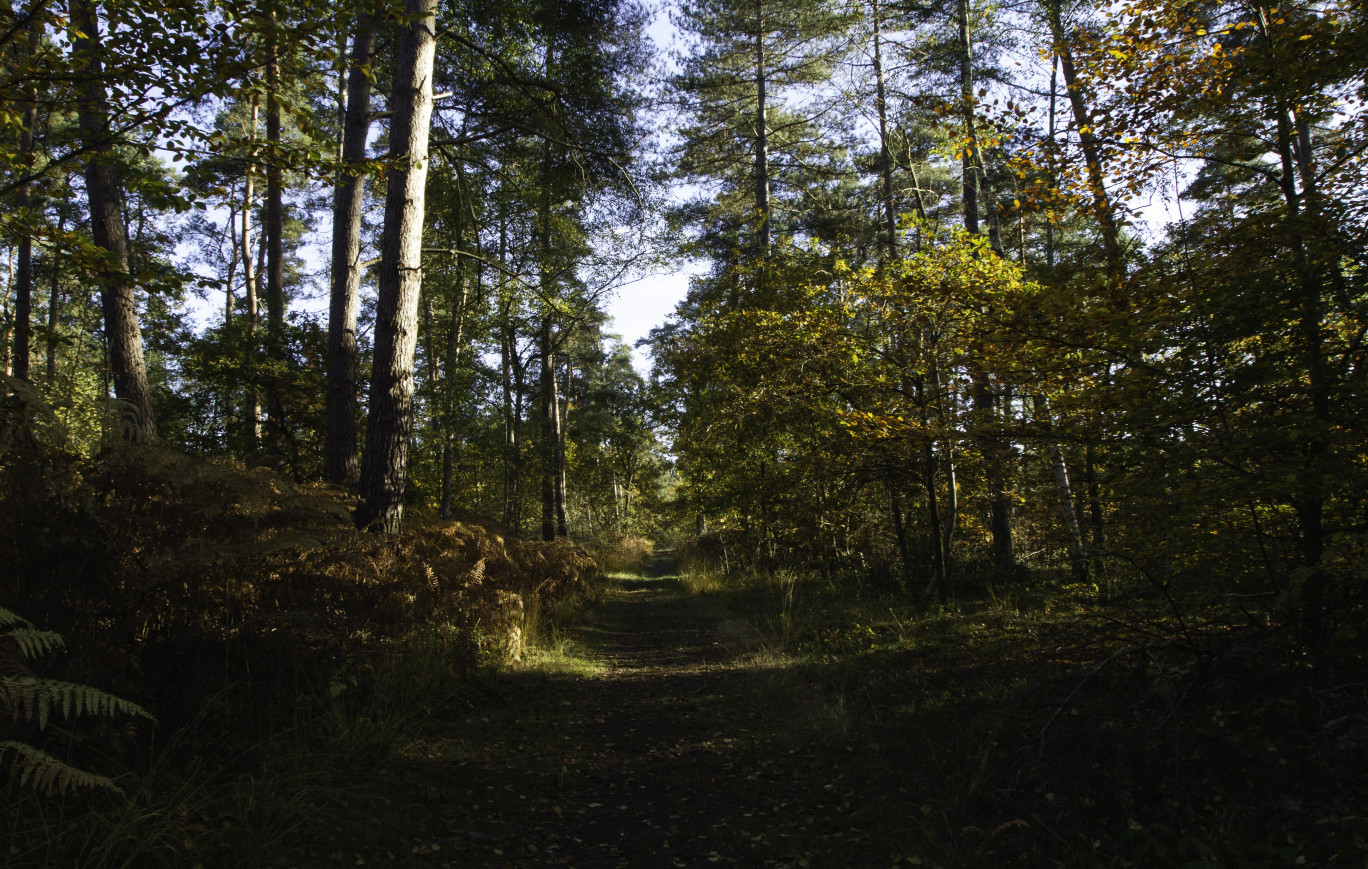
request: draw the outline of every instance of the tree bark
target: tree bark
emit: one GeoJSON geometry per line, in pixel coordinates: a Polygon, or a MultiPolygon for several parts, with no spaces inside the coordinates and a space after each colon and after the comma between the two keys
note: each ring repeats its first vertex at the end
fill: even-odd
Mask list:
{"type": "Polygon", "coordinates": [[[357,25],[350,56],[341,151],[342,166],[335,186],[334,203],[328,345],[329,349],[326,456],[327,472],[332,483],[353,484],[358,474],[357,445],[357,325],[360,303],[360,235],[366,176],[359,168],[366,156],[366,145],[370,127],[371,82],[365,70],[373,60],[379,20],[376,14],[367,14],[357,25]]]}
{"type": "MultiPolygon", "coordinates": [[[[1087,582],[1089,578],[1089,568],[1084,540],[1066,463],[1062,448],[1058,441],[1048,436],[1047,447],[1060,504],[1060,514],[1069,545],[1069,556],[1074,579],[1078,582],[1087,582]]],[[[1042,395],[1034,399],[1036,422],[1048,432],[1052,425],[1047,398],[1042,395]]]]}
{"type": "Polygon", "coordinates": [[[79,124],[82,142],[89,156],[85,170],[93,243],[107,254],[104,267],[98,276],[109,355],[110,373],[116,397],[131,409],[133,417],[124,434],[131,439],[156,440],[156,427],[143,354],[143,346],[136,312],[134,283],[128,267],[125,224],[121,204],[121,192],[114,148],[109,129],[109,110],[101,55],[102,49],[95,10],[90,0],[74,0],[70,5],[72,22],[81,36],[72,35],[73,52],[80,68],[79,101],[79,124]]]}
{"type": "Polygon", "coordinates": [[[557,436],[555,440],[556,446],[556,499],[557,535],[564,537],[569,536],[567,510],[568,492],[567,446],[570,384],[571,372],[567,363],[565,398],[563,405],[559,398],[555,370],[552,371],[553,402],[556,414],[555,424],[557,436]]]}
{"type": "Polygon", "coordinates": [[[366,440],[359,486],[364,500],[355,517],[359,528],[378,523],[385,534],[396,535],[401,530],[410,438],[413,424],[414,360],[417,336],[417,308],[422,279],[421,262],[429,135],[433,103],[436,0],[404,0],[405,18],[412,20],[400,29],[392,99],[391,157],[399,164],[389,170],[376,317],[376,336],[366,440]]]}
{"type": "Polygon", "coordinates": [[[1013,545],[1010,520],[1011,512],[1006,490],[1006,449],[1000,432],[996,430],[999,424],[1000,398],[986,375],[976,372],[974,376],[974,408],[978,421],[985,462],[985,476],[990,495],[990,528],[994,566],[1001,571],[1010,569],[1014,563],[1013,545]]]}
{"type": "MultiPolygon", "coordinates": [[[[1123,267],[1118,225],[1116,220],[1115,209],[1105,186],[1105,169],[1102,159],[1100,144],[1093,131],[1093,119],[1081,84],[1078,78],[1070,43],[1064,30],[1060,0],[1046,0],[1044,5],[1055,53],[1058,57],[1063,73],[1067,92],[1077,128],[1094,204],[1093,209],[1102,233],[1108,276],[1114,279],[1119,278],[1123,267]]],[[[1053,93],[1050,102],[1053,108],[1053,93]]]]}
{"type": "Polygon", "coordinates": [[[504,468],[504,501],[502,519],[504,526],[513,532],[520,530],[521,479],[522,475],[520,414],[515,408],[514,381],[514,368],[517,364],[515,337],[510,314],[505,305],[500,330],[502,401],[504,422],[503,462],[504,468]]]}
{"type": "MultiPolygon", "coordinates": [[[[1298,317],[1296,331],[1303,342],[1300,354],[1304,368],[1305,397],[1314,425],[1302,434],[1303,458],[1289,502],[1297,514],[1303,572],[1300,581],[1300,638],[1308,646],[1318,646],[1326,640],[1326,608],[1327,574],[1322,561],[1326,548],[1325,508],[1329,499],[1324,466],[1331,449],[1326,434],[1336,427],[1331,411],[1333,374],[1326,364],[1324,285],[1342,286],[1343,276],[1335,257],[1316,265],[1308,248],[1307,229],[1314,233],[1323,223],[1321,198],[1315,183],[1315,170],[1309,124],[1288,101],[1275,73],[1271,110],[1276,119],[1276,149],[1281,163],[1280,186],[1283,194],[1296,275],[1298,317]]],[[[1270,65],[1275,70],[1282,70],[1266,9],[1257,5],[1258,33],[1266,48],[1270,65]]]]}
{"type": "Polygon", "coordinates": [[[767,72],[764,48],[764,0],[757,0],[756,45],[756,84],[757,92],[755,170],[755,203],[760,222],[757,244],[759,257],[768,257],[772,247],[772,229],[768,153],[767,104],[767,72]]]}
{"type": "Polygon", "coordinates": [[[558,531],[556,487],[559,428],[558,399],[556,393],[554,350],[552,343],[551,320],[549,314],[543,316],[539,337],[541,364],[539,379],[540,408],[542,416],[541,446],[542,470],[541,501],[541,538],[546,541],[555,540],[558,531]]]}
{"type": "MultiPolygon", "coordinates": [[[[19,238],[15,279],[13,377],[27,381],[30,376],[31,329],[33,285],[32,237],[27,228],[19,238]]],[[[19,156],[20,172],[31,172],[33,161],[34,132],[36,121],[36,89],[31,81],[25,88],[19,143],[19,156]]],[[[42,22],[31,11],[28,26],[28,50],[30,58],[36,54],[42,35],[42,22]]],[[[26,179],[17,189],[16,202],[19,209],[26,211],[32,206],[32,183],[26,179]]],[[[22,220],[31,222],[31,216],[26,215],[22,220]]]]}
{"type": "MultiPolygon", "coordinates": [[[[55,384],[57,373],[57,344],[56,337],[59,324],[62,301],[60,284],[61,264],[61,252],[54,250],[52,256],[47,317],[48,337],[45,348],[46,376],[48,384],[55,384]]],[[[59,215],[57,230],[62,231],[62,220],[59,215]]]]}
{"type": "MultiPolygon", "coordinates": [[[[259,97],[254,94],[250,108],[248,139],[252,144],[248,164],[246,168],[240,242],[243,261],[244,285],[247,323],[247,348],[248,358],[244,361],[250,366],[256,351],[256,337],[259,326],[260,296],[258,279],[260,274],[255,267],[251,229],[252,212],[255,195],[256,153],[255,147],[259,109],[259,97]]],[[[259,448],[261,438],[260,395],[254,385],[249,385],[245,391],[243,409],[244,432],[248,453],[259,448]]]]}
{"type": "Polygon", "coordinates": [[[962,202],[965,230],[971,235],[979,235],[977,154],[978,146],[974,116],[972,49],[968,18],[969,12],[968,0],[958,0],[956,8],[957,12],[960,85],[961,97],[961,114],[965,141],[961,152],[962,202]]]}
{"type": "MultiPolygon", "coordinates": [[[[267,258],[265,297],[267,312],[267,346],[269,357],[282,363],[286,356],[284,330],[286,303],[284,285],[284,240],[282,138],[279,23],[274,3],[269,1],[267,20],[266,110],[267,180],[265,226],[267,258]]],[[[281,448],[286,433],[284,397],[278,385],[267,392],[269,429],[276,451],[281,448]]]]}
{"type": "MultiPolygon", "coordinates": [[[[452,519],[454,504],[455,445],[456,389],[454,373],[460,360],[469,289],[463,266],[458,269],[458,290],[456,302],[451,313],[444,363],[444,376],[441,403],[441,415],[444,430],[440,433],[442,445],[442,484],[441,507],[443,519],[452,519]]],[[[459,223],[456,239],[459,247],[461,241],[459,223]]]]}
{"type": "MultiPolygon", "coordinates": [[[[886,253],[888,261],[893,261],[898,257],[897,230],[892,174],[892,157],[888,139],[887,108],[886,88],[882,60],[882,11],[878,0],[872,0],[873,38],[873,67],[876,85],[876,106],[880,144],[880,169],[882,188],[886,253]]],[[[896,511],[896,495],[894,495],[894,506],[896,511]]]]}
{"type": "MultiPolygon", "coordinates": [[[[928,537],[932,548],[934,573],[927,593],[935,591],[942,602],[948,600],[951,591],[952,567],[949,550],[949,536],[945,533],[938,494],[938,464],[934,438],[928,435],[923,443],[923,480],[927,501],[928,537]]],[[[931,422],[930,398],[925,393],[925,382],[918,381],[915,387],[917,401],[920,407],[923,427],[929,430],[931,422]]],[[[955,487],[952,478],[951,491],[955,487]]]]}

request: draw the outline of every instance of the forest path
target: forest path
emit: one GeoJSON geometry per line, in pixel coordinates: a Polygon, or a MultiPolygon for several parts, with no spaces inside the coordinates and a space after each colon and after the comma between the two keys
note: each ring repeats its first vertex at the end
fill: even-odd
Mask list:
{"type": "MultiPolygon", "coordinates": [[[[496,701],[479,703],[467,714],[433,721],[431,735],[408,752],[403,767],[389,772],[392,797],[374,821],[389,828],[366,838],[379,865],[640,867],[767,866],[888,866],[898,861],[898,830],[869,835],[866,808],[892,797],[888,783],[842,772],[847,760],[869,748],[845,744],[839,716],[798,679],[776,675],[783,659],[765,660],[709,598],[690,594],[673,571],[673,559],[658,554],[650,577],[622,579],[577,632],[598,672],[558,674],[533,667],[518,668],[498,678],[496,701]]],[[[876,816],[893,807],[884,801],[876,816]]]]}

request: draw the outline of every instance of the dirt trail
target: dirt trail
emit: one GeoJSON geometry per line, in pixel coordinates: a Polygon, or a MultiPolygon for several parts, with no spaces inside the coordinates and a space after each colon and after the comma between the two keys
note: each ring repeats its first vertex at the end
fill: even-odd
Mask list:
{"type": "Polygon", "coordinates": [[[499,683],[499,699],[452,723],[465,737],[454,743],[435,735],[425,759],[413,759],[401,775],[418,787],[422,805],[392,806],[415,820],[425,817],[421,836],[403,839],[389,851],[405,863],[423,857],[421,865],[626,867],[713,866],[888,866],[897,850],[895,830],[872,837],[862,826],[862,807],[873,798],[844,778],[841,760],[858,747],[841,745],[841,734],[819,721],[795,720],[776,685],[774,673],[742,663],[718,637],[715,614],[685,592],[666,557],[657,556],[653,578],[624,581],[599,608],[581,635],[603,669],[592,678],[517,671],[499,683]]]}

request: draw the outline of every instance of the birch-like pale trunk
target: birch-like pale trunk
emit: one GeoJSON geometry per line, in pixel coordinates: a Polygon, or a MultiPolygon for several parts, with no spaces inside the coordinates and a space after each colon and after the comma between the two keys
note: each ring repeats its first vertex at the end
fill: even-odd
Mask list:
{"type": "MultiPolygon", "coordinates": [[[[1060,504],[1060,515],[1069,544],[1069,555],[1074,580],[1080,582],[1087,582],[1089,578],[1089,568],[1083,536],[1065,458],[1060,443],[1053,437],[1046,442],[1060,504]]],[[[1037,422],[1043,424],[1047,431],[1052,425],[1048,403],[1044,396],[1038,396],[1034,402],[1037,422]]]]}
{"type": "Polygon", "coordinates": [[[400,31],[392,96],[393,117],[390,135],[392,167],[387,174],[387,189],[375,329],[376,334],[366,438],[359,484],[364,503],[357,509],[356,522],[362,528],[378,523],[384,533],[395,536],[401,529],[410,442],[413,427],[414,363],[417,339],[417,316],[422,277],[421,264],[429,136],[433,104],[433,80],[436,40],[436,0],[404,0],[405,24],[400,31]]]}

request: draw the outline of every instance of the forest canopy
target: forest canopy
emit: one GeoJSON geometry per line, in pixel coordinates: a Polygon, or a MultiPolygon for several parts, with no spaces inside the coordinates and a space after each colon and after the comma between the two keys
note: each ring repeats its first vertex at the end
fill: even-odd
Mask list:
{"type": "Polygon", "coordinates": [[[1220,574],[1241,591],[1280,597],[1316,637],[1338,629],[1364,529],[1361,424],[1366,195],[1365,18],[1357,5],[1136,2],[1092,6],[1044,0],[1009,7],[962,0],[916,5],[686,2],[668,12],[682,40],[668,57],[650,42],[651,12],[629,2],[315,4],[274,0],[242,9],[213,3],[11,5],[3,28],[4,316],[6,371],[54,408],[70,448],[90,452],[111,437],[150,441],[356,488],[359,523],[398,532],[404,511],[473,511],[545,537],[657,531],[667,524],[736,529],[752,552],[952,593],[960,573],[1065,564],[1076,580],[1220,574]],[[629,349],[606,333],[605,299],[624,281],[684,257],[704,266],[673,318],[655,332],[652,382],[634,370],[629,349]]]}

